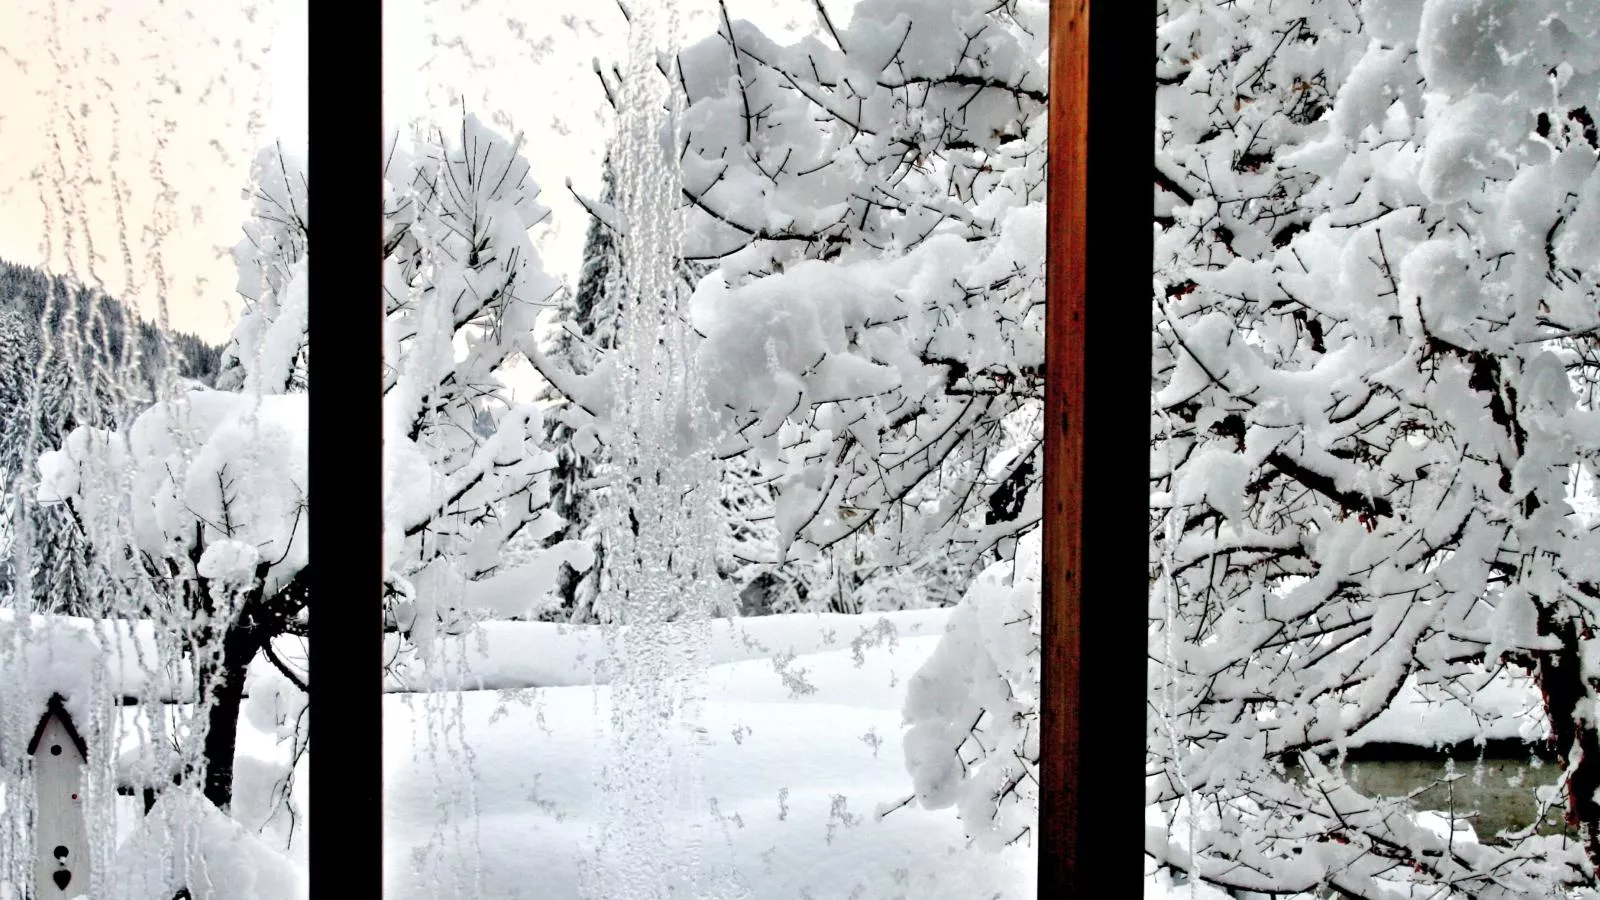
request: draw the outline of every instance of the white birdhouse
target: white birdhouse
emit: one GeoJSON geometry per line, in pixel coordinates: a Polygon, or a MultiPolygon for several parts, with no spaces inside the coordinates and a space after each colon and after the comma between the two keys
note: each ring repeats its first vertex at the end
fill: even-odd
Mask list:
{"type": "Polygon", "coordinates": [[[35,837],[36,859],[33,900],[66,900],[86,895],[89,887],[87,833],[81,797],[87,759],[87,747],[75,728],[60,696],[56,694],[50,700],[27,750],[32,757],[36,799],[35,837]]]}

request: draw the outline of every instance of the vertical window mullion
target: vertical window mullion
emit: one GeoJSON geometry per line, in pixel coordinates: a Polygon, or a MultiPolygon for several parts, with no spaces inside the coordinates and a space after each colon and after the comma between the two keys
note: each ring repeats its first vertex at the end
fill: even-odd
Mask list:
{"type": "Polygon", "coordinates": [[[1154,121],[1154,77],[1149,43],[1154,37],[1154,8],[1116,0],[1053,0],[1051,11],[1046,353],[1044,556],[1039,897],[1107,896],[1133,885],[1142,864],[1147,532],[1143,501],[1148,492],[1147,388],[1149,381],[1149,262],[1153,249],[1139,156],[1154,121]]]}
{"type": "Polygon", "coordinates": [[[310,447],[309,530],[312,595],[310,669],[312,682],[321,686],[311,706],[309,853],[312,900],[375,900],[382,896],[382,582],[382,248],[381,0],[309,4],[309,163],[318,236],[310,245],[309,364],[310,447]]]}

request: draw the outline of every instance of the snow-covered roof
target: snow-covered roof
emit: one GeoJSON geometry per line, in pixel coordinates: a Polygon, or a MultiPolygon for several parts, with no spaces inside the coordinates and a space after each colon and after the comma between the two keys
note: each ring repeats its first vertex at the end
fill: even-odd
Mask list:
{"type": "Polygon", "coordinates": [[[28,755],[35,754],[51,717],[59,718],[64,729],[82,757],[88,759],[87,745],[78,732],[64,705],[64,698],[59,694],[53,694],[46,703],[46,708],[40,719],[27,748],[28,755]]]}
{"type": "Polygon", "coordinates": [[[153,623],[143,621],[97,620],[76,617],[36,615],[20,617],[12,610],[0,608],[0,683],[6,686],[7,702],[44,709],[52,697],[60,697],[61,706],[82,722],[88,717],[87,699],[98,692],[122,698],[139,698],[152,695],[163,702],[184,702],[193,696],[192,678],[186,673],[176,679],[168,672],[155,670],[159,660],[153,623]]]}

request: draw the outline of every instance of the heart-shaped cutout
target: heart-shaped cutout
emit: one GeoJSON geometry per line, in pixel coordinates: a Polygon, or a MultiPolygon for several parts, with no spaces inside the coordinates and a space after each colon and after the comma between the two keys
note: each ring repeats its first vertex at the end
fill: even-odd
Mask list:
{"type": "Polygon", "coordinates": [[[52,875],[52,879],[60,890],[65,891],[72,878],[71,870],[61,869],[56,871],[52,875]]]}

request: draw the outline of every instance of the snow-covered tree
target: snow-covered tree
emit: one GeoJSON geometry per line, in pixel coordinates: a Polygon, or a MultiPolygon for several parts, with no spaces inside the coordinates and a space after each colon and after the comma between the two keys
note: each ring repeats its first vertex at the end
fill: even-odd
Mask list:
{"type": "MultiPolygon", "coordinates": [[[[558,391],[546,390],[545,397],[557,404],[546,416],[544,441],[556,458],[550,481],[551,509],[564,521],[560,531],[547,537],[547,544],[570,539],[588,540],[593,548],[594,562],[585,572],[563,564],[558,587],[560,607],[552,612],[564,621],[581,622],[592,616],[604,569],[604,548],[600,540],[594,494],[601,451],[591,417],[582,409],[566,403],[558,391]]],[[[577,290],[565,293],[554,311],[554,322],[544,349],[550,360],[580,376],[589,376],[599,367],[604,355],[616,347],[619,318],[614,289],[621,255],[614,227],[598,214],[593,217],[587,232],[577,290]]],[[[608,153],[602,167],[604,186],[595,210],[611,210],[615,202],[614,166],[608,153]]]]}
{"type": "Polygon", "coordinates": [[[690,256],[718,264],[694,296],[694,322],[707,337],[702,353],[713,397],[736,436],[722,452],[746,455],[774,488],[772,562],[824,554],[845,565],[870,564],[903,572],[953,565],[969,577],[981,562],[1010,554],[1018,536],[1036,526],[1043,293],[1043,125],[1046,41],[1042,3],[863,3],[843,29],[824,16],[825,36],[779,46],[749,24],[725,18],[718,34],[683,51],[683,82],[690,101],[682,126],[690,256]]]}
{"type": "Polygon", "coordinates": [[[247,238],[234,250],[247,311],[226,352],[233,391],[192,386],[161,397],[124,427],[77,426],[40,459],[39,501],[68,509],[111,579],[98,615],[150,621],[173,642],[174,658],[160,662],[191,667],[200,702],[197,745],[183,747],[190,768],[204,770],[204,796],[223,810],[231,805],[235,748],[247,673],[252,662],[262,655],[303,688],[306,680],[273,651],[275,637],[306,634],[309,596],[306,568],[306,397],[286,375],[304,338],[275,341],[255,324],[305,314],[305,184],[275,174],[292,169],[277,151],[264,151],[253,172],[258,188],[247,238]],[[293,206],[299,211],[293,219],[279,218],[277,210],[293,206]]]}
{"type": "Polygon", "coordinates": [[[533,336],[535,320],[559,286],[543,269],[528,232],[548,214],[517,145],[469,114],[455,132],[436,131],[405,147],[397,139],[387,166],[385,290],[388,313],[385,381],[386,530],[391,622],[411,643],[425,643],[441,623],[452,623],[461,612],[480,611],[504,617],[532,615],[548,605],[563,563],[580,572],[592,563],[589,543],[581,539],[559,541],[506,566],[506,549],[514,540],[537,548],[563,524],[550,505],[549,473],[557,460],[542,444],[545,432],[540,406],[512,403],[497,373],[533,336]]]}
{"type": "MultiPolygon", "coordinates": [[[[866,3],[841,30],[823,13],[826,37],[778,46],[749,23],[724,16],[717,34],[683,50],[679,65],[688,108],[681,123],[687,261],[706,267],[691,305],[713,403],[733,437],[719,452],[728,463],[725,490],[730,526],[723,568],[745,586],[750,609],[818,607],[842,610],[953,601],[982,563],[1010,554],[1017,538],[1038,523],[1043,223],[1044,17],[1041,3],[866,3]]],[[[589,414],[604,408],[600,379],[575,379],[554,360],[531,355],[560,392],[589,414]]]]}
{"type": "Polygon", "coordinates": [[[1600,280],[1591,232],[1600,214],[1600,172],[1591,110],[1600,102],[1600,8],[1587,2],[1458,0],[1214,4],[1169,0],[1159,5],[1152,402],[1150,677],[1147,800],[1167,813],[1170,829],[1151,829],[1145,851],[1157,861],[1226,888],[1287,893],[1334,888],[1344,896],[1388,896],[1400,881],[1447,887],[1453,897],[1557,896],[1573,884],[1594,885],[1600,856],[1600,737],[1594,721],[1593,624],[1600,600],[1599,533],[1576,518],[1567,500],[1578,469],[1596,465],[1600,435],[1593,398],[1600,280]],[[1543,698],[1548,740],[1563,762],[1562,795],[1582,843],[1518,832],[1501,845],[1464,842],[1423,826],[1405,801],[1361,796],[1336,771],[1337,753],[1409,685],[1485,719],[1497,714],[1476,698],[1504,669],[1531,674],[1543,698]]]}

